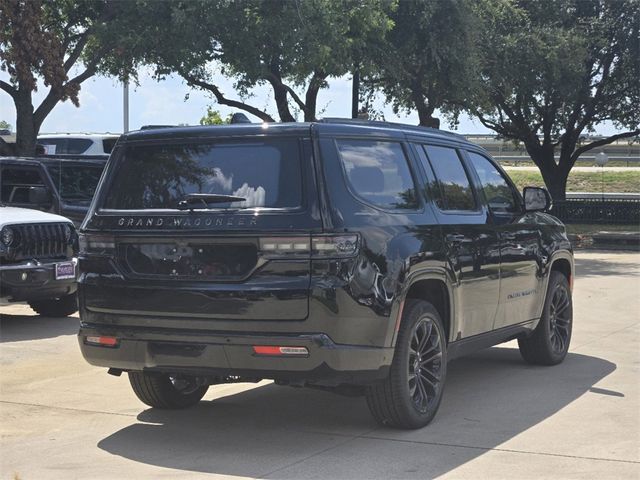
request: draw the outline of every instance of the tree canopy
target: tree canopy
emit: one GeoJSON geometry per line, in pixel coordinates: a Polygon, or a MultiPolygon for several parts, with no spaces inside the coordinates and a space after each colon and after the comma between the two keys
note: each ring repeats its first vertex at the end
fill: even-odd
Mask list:
{"type": "Polygon", "coordinates": [[[105,68],[114,71],[126,37],[122,32],[127,32],[138,15],[132,15],[132,3],[109,0],[62,0],[54,1],[32,0],[0,0],[0,69],[8,73],[10,81],[0,81],[0,88],[12,98],[17,112],[16,126],[18,154],[32,155],[35,151],[36,138],[43,121],[59,102],[69,100],[75,105],[79,105],[78,95],[83,82],[105,68]],[[37,89],[39,80],[48,88],[47,95],[39,105],[33,106],[33,94],[37,89]]]}
{"type": "Polygon", "coordinates": [[[214,109],[210,105],[207,109],[206,114],[200,119],[199,124],[202,125],[217,125],[230,124],[232,115],[230,114],[225,118],[223,118],[219,111],[214,109]]]}
{"type": "Polygon", "coordinates": [[[189,85],[210,92],[219,104],[241,109],[266,121],[276,121],[263,106],[251,104],[251,89],[259,85],[268,85],[272,91],[280,121],[297,121],[299,111],[304,120],[314,120],[317,114],[317,99],[319,91],[327,86],[326,79],[343,75],[349,72],[356,57],[364,50],[373,38],[382,36],[392,26],[383,8],[389,3],[382,0],[346,0],[339,2],[328,0],[312,0],[301,2],[294,0],[272,1],[268,0],[200,1],[167,4],[166,24],[152,53],[145,55],[144,62],[155,65],[158,76],[174,72],[183,77],[189,85]],[[234,89],[239,95],[239,99],[230,98],[219,86],[219,74],[235,80],[234,89]]]}
{"type": "Polygon", "coordinates": [[[548,0],[544,2],[529,0],[516,1],[486,0],[475,4],[476,14],[485,22],[481,30],[479,86],[465,102],[468,111],[477,116],[483,124],[504,137],[522,142],[534,162],[540,169],[546,184],[555,200],[564,200],[568,174],[581,154],[619,139],[639,135],[640,122],[640,3],[634,0],[548,0]],[[594,130],[595,125],[609,121],[623,132],[587,143],[582,142],[583,137],[594,130]]]}
{"type": "Polygon", "coordinates": [[[417,111],[420,125],[439,128],[439,119],[433,117],[435,111],[466,98],[473,82],[476,65],[475,46],[475,35],[477,28],[469,0],[442,0],[434,2],[427,2],[420,0],[402,0],[396,8],[389,11],[393,27],[371,53],[372,68],[364,83],[366,94],[372,94],[379,90],[393,107],[395,113],[417,111]]]}

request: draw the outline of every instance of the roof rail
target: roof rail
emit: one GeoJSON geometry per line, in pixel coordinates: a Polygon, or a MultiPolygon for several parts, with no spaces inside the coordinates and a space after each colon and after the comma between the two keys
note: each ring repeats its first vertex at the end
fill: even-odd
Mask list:
{"type": "Polygon", "coordinates": [[[348,124],[364,126],[390,128],[394,129],[414,131],[418,133],[432,133],[434,134],[450,136],[460,140],[467,140],[464,136],[457,133],[433,128],[392,122],[369,120],[334,117],[329,117],[318,120],[319,123],[338,124],[348,124]]]}
{"type": "Polygon", "coordinates": [[[172,128],[179,127],[176,125],[163,125],[157,124],[159,125],[144,125],[139,128],[139,130],[150,130],[155,129],[172,128]]]}

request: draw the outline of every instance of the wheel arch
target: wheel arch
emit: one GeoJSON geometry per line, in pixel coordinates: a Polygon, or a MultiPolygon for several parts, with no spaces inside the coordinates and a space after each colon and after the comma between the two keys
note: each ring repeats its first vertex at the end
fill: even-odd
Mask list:
{"type": "Polygon", "coordinates": [[[542,296],[541,294],[537,314],[538,319],[541,317],[548,288],[550,277],[552,271],[558,271],[566,275],[569,281],[570,289],[571,291],[573,288],[573,283],[575,275],[575,270],[573,253],[568,250],[556,250],[551,256],[547,264],[542,281],[542,296]]]}
{"type": "Polygon", "coordinates": [[[563,274],[567,279],[569,283],[570,289],[572,290],[574,278],[574,272],[573,261],[570,261],[567,257],[562,256],[554,260],[551,265],[550,271],[557,271],[563,274]]]}
{"type": "Polygon", "coordinates": [[[394,309],[391,323],[393,327],[391,346],[395,346],[396,338],[402,315],[405,302],[409,298],[425,300],[431,303],[437,310],[443,322],[443,326],[446,332],[447,342],[452,341],[451,332],[454,331],[455,317],[454,295],[452,285],[445,272],[433,271],[415,275],[406,282],[401,294],[398,299],[398,308],[394,309]]]}

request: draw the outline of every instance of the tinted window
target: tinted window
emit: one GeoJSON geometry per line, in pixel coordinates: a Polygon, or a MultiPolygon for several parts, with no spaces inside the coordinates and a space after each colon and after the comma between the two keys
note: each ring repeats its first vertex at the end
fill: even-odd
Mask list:
{"type": "Polygon", "coordinates": [[[84,165],[76,163],[71,164],[62,162],[47,164],[47,169],[52,179],[58,190],[60,196],[65,203],[71,205],[88,206],[90,203],[94,194],[104,166],[92,165],[84,165]]]}
{"type": "Polygon", "coordinates": [[[2,202],[14,204],[30,204],[29,197],[30,188],[34,186],[44,186],[44,183],[38,170],[33,168],[17,168],[5,167],[0,172],[0,197],[2,202]]]}
{"type": "Polygon", "coordinates": [[[452,148],[436,146],[424,146],[437,181],[436,188],[440,190],[440,196],[436,196],[436,202],[439,208],[443,210],[476,210],[476,203],[468,176],[464,168],[456,150],[452,148]]]}
{"type": "Polygon", "coordinates": [[[102,141],[104,153],[109,154],[110,154],[118,139],[116,138],[111,138],[107,139],[103,139],[102,141]]]}
{"type": "Polygon", "coordinates": [[[45,154],[49,154],[51,155],[61,153],[66,149],[64,148],[65,140],[63,139],[37,139],[37,144],[41,145],[45,147],[45,154]]]}
{"type": "Polygon", "coordinates": [[[416,209],[418,205],[413,181],[402,146],[398,143],[379,141],[351,140],[341,140],[337,142],[340,156],[347,178],[353,192],[371,204],[390,209],[416,209]]]}
{"type": "Polygon", "coordinates": [[[93,142],[92,140],[83,138],[61,138],[57,139],[38,139],[37,143],[44,146],[48,146],[46,150],[46,154],[81,154],[88,150],[93,142]]]}
{"type": "Polygon", "coordinates": [[[488,159],[481,155],[472,152],[468,152],[471,162],[480,179],[484,195],[489,206],[492,211],[498,213],[512,213],[518,210],[519,204],[514,195],[513,191],[503,176],[488,159]]]}
{"type": "Polygon", "coordinates": [[[245,197],[245,201],[228,202],[211,204],[209,208],[244,208],[257,207],[288,208],[301,206],[302,192],[299,147],[296,139],[282,139],[261,142],[181,144],[177,145],[146,145],[126,147],[116,166],[116,171],[103,207],[111,209],[174,209],[187,193],[207,193],[245,197]]]}
{"type": "Polygon", "coordinates": [[[81,154],[85,152],[85,151],[89,149],[93,142],[92,140],[88,139],[75,139],[71,138],[67,140],[66,151],[58,153],[73,154],[81,154]]]}

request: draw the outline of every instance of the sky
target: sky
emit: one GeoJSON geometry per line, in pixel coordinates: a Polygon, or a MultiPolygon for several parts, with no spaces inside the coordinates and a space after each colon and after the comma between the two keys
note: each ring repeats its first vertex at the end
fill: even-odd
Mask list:
{"type": "MultiPolygon", "coordinates": [[[[138,129],[141,125],[158,124],[182,124],[197,125],[209,106],[221,112],[223,116],[238,111],[218,104],[205,92],[191,89],[179,76],[170,76],[159,82],[152,78],[149,71],[141,71],[138,85],[131,85],[129,94],[130,130],[138,129]]],[[[83,82],[79,96],[80,107],[76,107],[69,101],[58,104],[45,120],[39,133],[76,133],[80,132],[103,133],[121,133],[123,129],[123,85],[115,79],[97,76],[83,82]]],[[[321,90],[318,99],[318,117],[351,117],[351,84],[349,76],[329,80],[329,88],[321,90]]],[[[277,119],[274,103],[268,86],[252,90],[253,97],[246,102],[264,109],[277,119]]],[[[456,131],[463,134],[494,133],[479,122],[468,117],[462,117],[456,131]]],[[[9,122],[15,128],[15,109],[11,98],[4,92],[0,90],[0,119],[9,122]]],[[[390,107],[381,102],[375,107],[383,109],[386,121],[417,124],[417,113],[396,116],[390,107]]],[[[220,77],[218,84],[227,97],[235,98],[232,81],[220,77]]],[[[46,94],[47,89],[41,84],[34,96],[34,105],[39,104],[46,94]]],[[[596,129],[598,134],[612,134],[617,131],[611,124],[605,124],[596,129]]],[[[441,126],[445,131],[451,129],[443,119],[441,126]]],[[[0,79],[7,80],[6,72],[0,72],[0,79]]],[[[258,122],[255,117],[248,116],[258,122]]]]}

